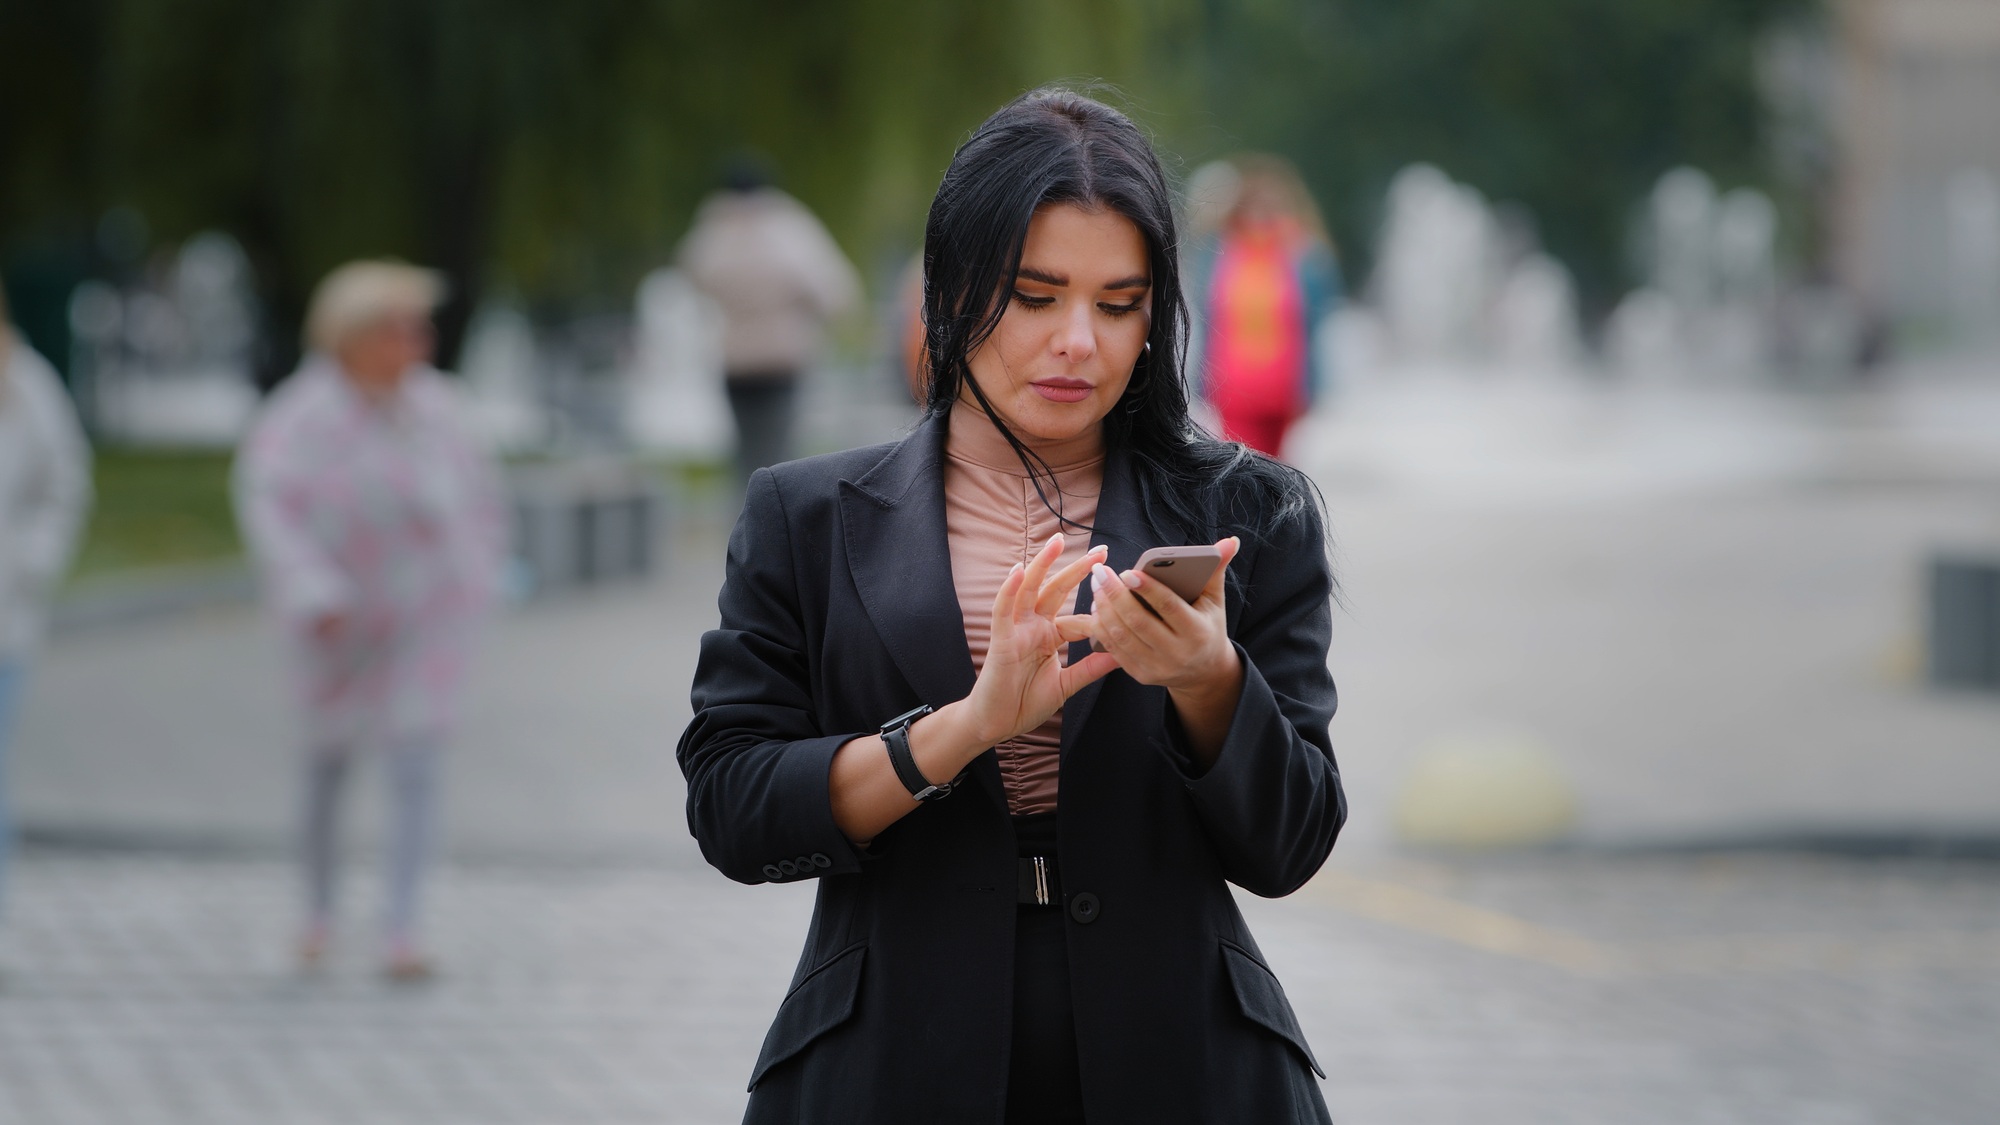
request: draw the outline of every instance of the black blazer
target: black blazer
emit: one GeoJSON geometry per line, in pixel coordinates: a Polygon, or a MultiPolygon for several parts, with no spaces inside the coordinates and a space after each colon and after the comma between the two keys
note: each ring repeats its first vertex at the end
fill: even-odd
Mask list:
{"type": "MultiPolygon", "coordinates": [[[[710,863],[745,883],[819,879],[817,906],[799,966],[751,1074],[748,1122],[1000,1122],[1008,1073],[1017,874],[1014,835],[994,754],[980,756],[955,794],[910,813],[861,853],[844,838],[831,817],[828,766],[837,747],[923,702],[938,707],[966,696],[975,682],[947,550],[942,473],[943,420],[931,419],[900,443],[807,459],[756,472],[730,543],[719,628],[704,634],[692,694],[694,717],[679,744],[691,829],[710,863]]],[[[1093,1122],[1326,1122],[1327,1112],[1307,1068],[1320,1069],[1225,883],[1268,897],[1289,894],[1319,870],[1345,818],[1345,800],[1327,732],[1336,697],[1327,666],[1331,581],[1316,519],[1260,545],[1246,534],[1228,601],[1229,629],[1245,660],[1244,692],[1218,759],[1204,775],[1192,774],[1163,689],[1140,685],[1117,670],[1064,705],[1058,823],[1083,1094],[1093,1122]]],[[[1113,569],[1129,568],[1145,547],[1186,541],[1149,527],[1138,509],[1130,467],[1115,449],[1107,460],[1094,542],[1107,544],[1113,569]]]]}

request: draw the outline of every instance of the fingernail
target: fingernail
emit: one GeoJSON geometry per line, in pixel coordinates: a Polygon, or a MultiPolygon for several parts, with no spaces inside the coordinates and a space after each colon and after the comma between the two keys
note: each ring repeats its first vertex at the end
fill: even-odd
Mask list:
{"type": "Polygon", "coordinates": [[[1122,573],[1119,577],[1127,587],[1136,589],[1140,582],[1140,577],[1136,571],[1129,570],[1122,573]]]}
{"type": "Polygon", "coordinates": [[[1101,592],[1116,578],[1108,567],[1100,563],[1092,566],[1091,571],[1094,589],[1101,592]]]}

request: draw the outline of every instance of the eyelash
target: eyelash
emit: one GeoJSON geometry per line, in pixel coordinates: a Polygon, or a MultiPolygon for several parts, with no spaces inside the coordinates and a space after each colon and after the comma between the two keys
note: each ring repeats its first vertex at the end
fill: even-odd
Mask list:
{"type": "MultiPolygon", "coordinates": [[[[1053,305],[1054,297],[1031,297],[1016,290],[1012,295],[1013,300],[1025,309],[1033,311],[1043,309],[1053,305]]],[[[1105,313],[1114,317],[1121,317],[1138,311],[1143,307],[1139,302],[1124,306],[1099,304],[1098,308],[1105,313]]]]}

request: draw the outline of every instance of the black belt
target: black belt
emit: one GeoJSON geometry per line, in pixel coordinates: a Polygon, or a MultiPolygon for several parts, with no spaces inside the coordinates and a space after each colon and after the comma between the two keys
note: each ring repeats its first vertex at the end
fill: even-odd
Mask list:
{"type": "Polygon", "coordinates": [[[1059,869],[1056,858],[1052,856],[1021,857],[1018,861],[1017,904],[1060,907],[1063,903],[1059,869]]]}

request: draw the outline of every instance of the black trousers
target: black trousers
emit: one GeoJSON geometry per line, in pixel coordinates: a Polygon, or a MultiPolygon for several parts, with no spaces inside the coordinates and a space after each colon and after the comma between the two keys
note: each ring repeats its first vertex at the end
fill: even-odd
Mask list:
{"type": "Polygon", "coordinates": [[[797,372],[730,372],[725,383],[727,395],[737,427],[736,466],[739,487],[755,469],[793,459],[793,437],[798,381],[797,372]]]}
{"type": "MultiPolygon", "coordinates": [[[[1009,1078],[1005,1120],[1011,1125],[1082,1125],[1084,1117],[1067,949],[1066,910],[1059,903],[1051,906],[1017,905],[1013,1013],[1009,1078]]],[[[1020,855],[1055,855],[1055,813],[1014,818],[1020,855]]]]}

